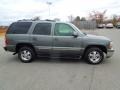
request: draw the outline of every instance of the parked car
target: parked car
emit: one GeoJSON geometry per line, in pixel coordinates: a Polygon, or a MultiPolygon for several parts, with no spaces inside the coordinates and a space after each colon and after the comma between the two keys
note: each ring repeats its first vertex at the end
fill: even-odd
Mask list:
{"type": "Polygon", "coordinates": [[[105,24],[99,24],[98,23],[97,28],[104,28],[105,26],[105,24]]]}
{"type": "Polygon", "coordinates": [[[113,28],[114,27],[112,23],[108,23],[107,25],[106,23],[106,28],[113,28]]]}
{"type": "Polygon", "coordinates": [[[105,53],[107,58],[111,57],[113,55],[114,51],[113,47],[112,46],[112,41],[109,39],[103,36],[99,36],[87,34],[82,33],[77,27],[70,23],[59,22],[51,21],[19,21],[12,23],[9,27],[5,36],[6,36],[5,39],[6,46],[3,48],[7,51],[13,52],[13,55],[18,54],[18,58],[23,62],[27,63],[33,61],[35,58],[36,57],[40,55],[43,56],[55,55],[56,54],[60,55],[62,57],[74,57],[72,56],[84,58],[84,60],[85,60],[91,64],[98,64],[102,62],[105,57],[104,54],[105,53]]]}
{"type": "Polygon", "coordinates": [[[116,28],[120,28],[120,22],[118,22],[116,26],[116,28]]]}

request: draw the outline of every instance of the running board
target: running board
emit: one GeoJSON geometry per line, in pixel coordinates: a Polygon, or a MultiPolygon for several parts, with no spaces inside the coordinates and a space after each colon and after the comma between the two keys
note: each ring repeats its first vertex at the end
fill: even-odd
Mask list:
{"type": "Polygon", "coordinates": [[[16,52],[14,53],[12,54],[15,55],[18,53],[16,52]]]}

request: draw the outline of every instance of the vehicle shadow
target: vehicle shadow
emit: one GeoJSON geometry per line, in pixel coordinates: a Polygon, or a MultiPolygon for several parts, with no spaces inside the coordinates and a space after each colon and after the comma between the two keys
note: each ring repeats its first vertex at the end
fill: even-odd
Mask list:
{"type": "MultiPolygon", "coordinates": [[[[58,57],[60,58],[50,57],[36,57],[35,60],[34,59],[32,63],[86,63],[85,60],[76,58],[62,58],[58,57]]],[[[10,59],[9,57],[9,62],[12,62],[21,63],[21,62],[18,58],[16,54],[14,57],[13,55],[10,59]]]]}
{"type": "MultiPolygon", "coordinates": [[[[78,64],[76,63],[81,64],[88,64],[84,59],[72,58],[64,58],[58,57],[60,58],[50,57],[36,57],[35,61],[34,59],[32,63],[60,63],[58,64],[62,63],[60,64],[64,63],[68,63],[66,64],[73,63],[78,64]]],[[[8,62],[12,63],[15,62],[13,63],[17,62],[15,63],[21,63],[21,62],[18,58],[16,54],[14,57],[13,55],[10,59],[10,56],[8,62]]],[[[112,60],[104,59],[106,60],[102,60],[104,61],[100,64],[98,65],[104,64],[102,65],[106,64],[110,64],[112,60]]],[[[89,65],[90,65],[90,64],[89,63],[89,65]]]]}
{"type": "Polygon", "coordinates": [[[40,57],[38,58],[33,62],[43,62],[56,63],[85,63],[83,59],[79,59],[71,58],[48,58],[44,57],[40,57]]]}

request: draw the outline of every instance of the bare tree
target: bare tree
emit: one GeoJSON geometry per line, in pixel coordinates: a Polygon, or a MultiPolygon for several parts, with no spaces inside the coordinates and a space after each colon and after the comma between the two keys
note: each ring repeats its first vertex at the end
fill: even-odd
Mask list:
{"type": "Polygon", "coordinates": [[[113,15],[112,22],[112,23],[115,27],[118,21],[118,16],[117,15],[113,15]]]}
{"type": "Polygon", "coordinates": [[[111,19],[108,19],[104,22],[107,23],[112,23],[115,27],[117,23],[120,22],[120,16],[116,15],[113,15],[111,19]]]}
{"type": "Polygon", "coordinates": [[[68,15],[69,22],[71,22],[71,24],[74,20],[74,18],[71,14],[69,17],[68,15]]]}
{"type": "Polygon", "coordinates": [[[82,21],[86,21],[86,19],[87,18],[83,17],[79,20],[82,21]]]}
{"type": "Polygon", "coordinates": [[[80,27],[80,17],[78,16],[74,19],[73,24],[76,25],[79,29],[80,27]]]}
{"type": "Polygon", "coordinates": [[[89,17],[91,20],[95,20],[97,23],[98,24],[105,22],[103,21],[108,17],[105,17],[106,12],[107,10],[102,11],[104,12],[95,11],[91,11],[93,12],[89,13],[89,17]]]}

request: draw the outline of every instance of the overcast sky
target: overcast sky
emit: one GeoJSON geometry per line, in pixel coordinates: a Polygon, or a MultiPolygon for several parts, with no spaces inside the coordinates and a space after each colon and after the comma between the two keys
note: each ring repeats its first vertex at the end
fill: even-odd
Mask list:
{"type": "Polygon", "coordinates": [[[120,15],[120,0],[0,0],[0,25],[9,25],[11,22],[22,19],[32,18],[36,16],[40,16],[42,18],[40,19],[45,19],[49,18],[53,19],[54,18],[59,18],[64,21],[67,21],[69,15],[78,16],[82,17],[83,16],[88,16],[89,12],[94,11],[92,10],[98,11],[102,11],[107,10],[106,16],[107,15],[109,15],[110,16],[114,14],[120,15]],[[45,3],[47,2],[52,2],[52,5],[50,7],[50,18],[49,15],[49,6],[45,3]]]}

